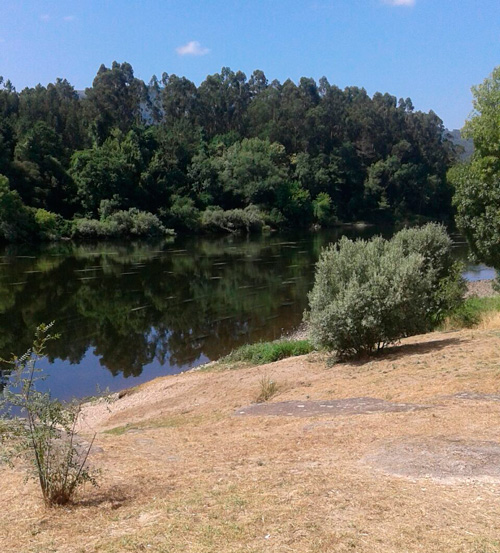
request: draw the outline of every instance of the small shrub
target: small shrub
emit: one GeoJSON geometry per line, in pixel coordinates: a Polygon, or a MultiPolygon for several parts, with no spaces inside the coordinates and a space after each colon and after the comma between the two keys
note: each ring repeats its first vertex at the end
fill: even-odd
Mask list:
{"type": "Polygon", "coordinates": [[[494,296],[490,297],[472,297],[468,298],[458,307],[449,314],[444,323],[445,328],[454,329],[471,328],[479,325],[485,317],[491,314],[500,312],[500,296],[494,296]]]}
{"type": "Polygon", "coordinates": [[[281,228],[286,227],[287,220],[281,211],[276,208],[274,208],[267,212],[263,213],[265,224],[268,228],[274,228],[278,229],[281,228]]]}
{"type": "Polygon", "coordinates": [[[59,239],[69,233],[69,222],[65,221],[62,216],[59,215],[41,208],[39,208],[34,210],[34,216],[36,225],[37,225],[39,237],[43,240],[54,240],[59,239]]]}
{"type": "Polygon", "coordinates": [[[201,222],[202,228],[208,232],[218,233],[223,232],[235,233],[244,232],[248,234],[253,233],[260,232],[264,225],[264,219],[263,215],[257,207],[251,205],[243,209],[235,209],[225,211],[219,208],[211,208],[207,209],[202,213],[201,222]]]}
{"type": "Polygon", "coordinates": [[[104,230],[101,221],[94,219],[80,218],[82,219],[74,219],[73,224],[72,236],[76,238],[87,240],[99,239],[104,237],[104,230]]]}
{"type": "Polygon", "coordinates": [[[481,319],[480,311],[476,309],[469,302],[465,302],[460,306],[448,315],[447,319],[444,321],[443,326],[448,329],[452,329],[471,328],[478,325],[481,319]]]}
{"type": "Polygon", "coordinates": [[[183,231],[194,232],[198,230],[200,226],[200,211],[197,209],[193,200],[187,197],[175,196],[172,205],[168,211],[167,220],[167,224],[173,228],[183,230],[183,231]]]}
{"type": "Polygon", "coordinates": [[[31,468],[30,474],[39,481],[43,499],[48,506],[63,505],[71,500],[77,488],[85,482],[96,484],[95,475],[91,473],[87,466],[87,459],[93,442],[87,447],[82,446],[77,439],[76,428],[80,413],[80,403],[64,405],[59,401],[51,398],[50,393],[43,393],[36,390],[36,381],[40,380],[38,363],[44,356],[47,342],[58,337],[49,334],[52,324],[38,326],[33,346],[25,354],[8,362],[14,368],[11,377],[13,381],[12,389],[7,387],[0,402],[0,438],[4,446],[2,452],[5,459],[10,462],[17,457],[21,457],[29,461],[31,468]],[[25,418],[9,416],[12,408],[17,409],[25,418]]]}
{"type": "Polygon", "coordinates": [[[73,236],[78,238],[85,239],[126,238],[146,238],[156,236],[172,236],[175,232],[165,228],[157,216],[151,213],[139,210],[134,207],[126,211],[117,211],[105,218],[100,220],[88,219],[78,219],[74,221],[73,232],[73,236]]]}
{"type": "Polygon", "coordinates": [[[325,192],[320,192],[316,197],[312,203],[313,208],[313,212],[314,218],[317,223],[321,225],[327,225],[331,223],[334,218],[333,214],[334,212],[332,204],[332,200],[330,196],[325,192]]]}
{"type": "Polygon", "coordinates": [[[278,386],[276,381],[272,380],[270,376],[266,374],[262,376],[259,383],[260,387],[260,392],[256,399],[256,403],[262,403],[267,401],[278,392],[278,386]]]}
{"type": "Polygon", "coordinates": [[[258,365],[271,363],[289,357],[303,355],[312,352],[314,348],[308,340],[281,340],[272,342],[262,342],[243,346],[235,350],[223,359],[224,362],[247,362],[258,365]]]}
{"type": "Polygon", "coordinates": [[[369,241],[359,240],[354,242],[344,237],[336,244],[324,250],[317,265],[315,283],[309,296],[310,310],[306,315],[310,325],[312,344],[334,350],[341,357],[369,354],[410,335],[428,331],[449,312],[461,304],[464,287],[459,267],[453,263],[451,252],[451,241],[442,227],[432,224],[422,228],[401,231],[390,242],[378,237],[369,241]]]}

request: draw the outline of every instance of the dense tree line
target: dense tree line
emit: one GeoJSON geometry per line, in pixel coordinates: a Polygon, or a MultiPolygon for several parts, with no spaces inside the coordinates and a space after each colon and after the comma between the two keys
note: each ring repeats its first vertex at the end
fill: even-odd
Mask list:
{"type": "Polygon", "coordinates": [[[102,64],[90,88],[79,94],[67,80],[60,79],[46,87],[40,85],[17,92],[9,81],[0,80],[0,234],[9,239],[26,239],[31,236],[84,235],[92,227],[96,235],[113,226],[108,219],[118,212],[132,221],[127,228],[144,228],[134,218],[151,221],[155,229],[173,228],[182,232],[193,232],[202,228],[232,230],[239,228],[324,225],[358,219],[397,220],[446,217],[450,212],[450,193],[445,177],[454,155],[452,144],[446,139],[442,122],[436,114],[414,111],[411,100],[378,93],[371,98],[363,88],[351,87],[341,90],[323,78],[317,83],[311,78],[300,78],[300,83],[269,81],[262,71],[255,71],[249,78],[226,67],[197,86],[184,77],[165,74],[146,83],[135,77],[130,64],[114,62],[109,69],[102,64]]]}

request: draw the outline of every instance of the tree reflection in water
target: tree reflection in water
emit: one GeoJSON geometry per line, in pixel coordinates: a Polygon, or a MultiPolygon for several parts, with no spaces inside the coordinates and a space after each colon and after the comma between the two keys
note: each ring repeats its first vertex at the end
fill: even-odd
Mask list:
{"type": "Polygon", "coordinates": [[[307,293],[311,286],[315,264],[322,246],[338,237],[336,233],[330,232],[296,237],[268,237],[177,240],[171,243],[147,243],[75,245],[65,243],[45,246],[36,251],[9,247],[0,260],[0,357],[10,358],[12,352],[22,353],[30,346],[35,328],[42,322],[56,321],[56,330],[62,338],[49,344],[48,352],[49,362],[67,361],[85,371],[85,360],[91,350],[101,365],[117,377],[140,376],[144,367],[154,362],[176,372],[192,367],[206,359],[216,359],[245,342],[273,339],[299,325],[307,302],[307,293]]]}

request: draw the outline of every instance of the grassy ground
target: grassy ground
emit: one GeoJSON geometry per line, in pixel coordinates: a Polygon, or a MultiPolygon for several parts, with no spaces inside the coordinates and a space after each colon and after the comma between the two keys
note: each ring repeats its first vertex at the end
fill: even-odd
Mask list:
{"type": "Polygon", "coordinates": [[[444,324],[445,329],[456,329],[477,327],[486,328],[490,326],[494,328],[497,326],[497,319],[500,320],[500,296],[482,297],[477,297],[473,296],[467,298],[461,306],[452,314],[448,317],[444,324]]]}
{"type": "Polygon", "coordinates": [[[259,365],[266,364],[290,357],[304,355],[312,352],[314,348],[308,340],[302,340],[284,339],[271,342],[260,342],[243,346],[235,350],[221,360],[219,364],[222,366],[232,365],[236,363],[251,363],[255,365],[259,365]]]}
{"type": "Polygon", "coordinates": [[[402,477],[387,471],[373,460],[383,452],[403,451],[407,444],[448,443],[469,447],[500,445],[500,401],[495,398],[500,389],[500,325],[490,324],[486,329],[439,333],[411,338],[380,357],[363,362],[330,365],[325,355],[316,353],[290,358],[265,366],[213,372],[196,371],[152,381],[108,405],[103,402],[87,406],[83,434],[98,432],[92,462],[102,469],[101,487],[83,489],[73,506],[49,510],[43,506],[35,482],[25,483],[22,468],[1,469],[0,500],[4,506],[0,531],[1,553],[165,552],[206,553],[266,552],[455,553],[500,553],[500,480],[492,475],[479,478],[467,472],[469,461],[483,467],[477,456],[455,462],[456,478],[442,480],[429,474],[402,477]],[[277,384],[270,402],[329,400],[364,396],[427,406],[424,410],[337,416],[241,416],[234,413],[257,400],[265,378],[277,384]]]}

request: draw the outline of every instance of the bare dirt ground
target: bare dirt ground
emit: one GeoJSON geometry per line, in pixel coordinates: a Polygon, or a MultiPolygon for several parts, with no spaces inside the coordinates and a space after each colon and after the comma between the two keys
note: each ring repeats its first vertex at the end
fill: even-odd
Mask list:
{"type": "Polygon", "coordinates": [[[497,294],[493,287],[494,280],[482,280],[478,281],[472,281],[467,283],[467,289],[465,297],[469,297],[475,295],[479,297],[492,296],[497,294]]]}
{"type": "Polygon", "coordinates": [[[82,432],[88,438],[94,430],[97,434],[92,462],[102,469],[101,487],[82,490],[72,507],[45,509],[34,482],[25,483],[21,470],[2,468],[0,546],[1,553],[173,552],[252,552],[471,553],[500,553],[500,329],[480,330],[430,334],[412,338],[378,358],[352,363],[332,364],[325,355],[313,354],[260,367],[191,372],[150,382],[108,404],[101,402],[87,406],[82,432]],[[263,374],[278,382],[278,392],[268,403],[253,407],[263,374]]]}

